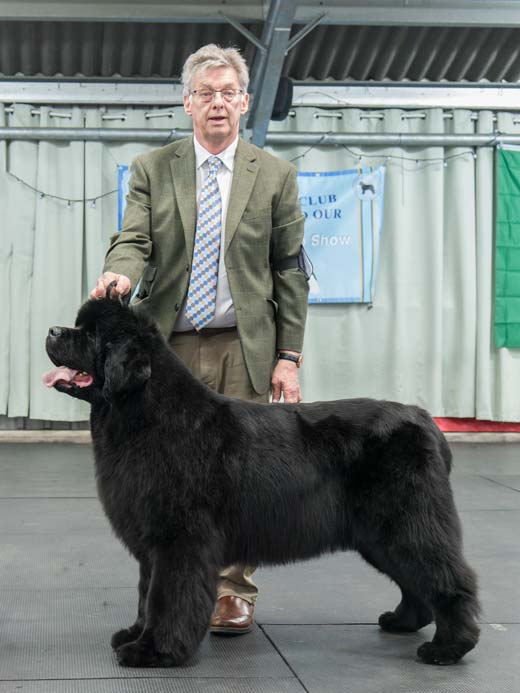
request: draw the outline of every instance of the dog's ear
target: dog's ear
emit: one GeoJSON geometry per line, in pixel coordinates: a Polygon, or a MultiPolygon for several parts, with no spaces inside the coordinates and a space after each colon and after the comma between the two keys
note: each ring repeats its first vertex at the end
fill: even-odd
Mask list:
{"type": "Polygon", "coordinates": [[[106,399],[110,399],[114,395],[133,390],[144,385],[151,375],[151,362],[149,354],[141,349],[139,344],[135,342],[125,342],[115,346],[106,354],[104,366],[104,377],[103,394],[106,399]]]}

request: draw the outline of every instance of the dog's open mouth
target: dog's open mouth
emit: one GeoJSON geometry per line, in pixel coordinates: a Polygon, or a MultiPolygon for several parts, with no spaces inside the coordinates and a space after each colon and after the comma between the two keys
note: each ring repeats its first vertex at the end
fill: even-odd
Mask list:
{"type": "Polygon", "coordinates": [[[42,378],[45,386],[49,388],[59,385],[66,388],[71,388],[75,386],[81,388],[89,387],[93,382],[93,377],[89,374],[83,371],[74,370],[64,366],[62,366],[54,370],[44,374],[42,378]]]}

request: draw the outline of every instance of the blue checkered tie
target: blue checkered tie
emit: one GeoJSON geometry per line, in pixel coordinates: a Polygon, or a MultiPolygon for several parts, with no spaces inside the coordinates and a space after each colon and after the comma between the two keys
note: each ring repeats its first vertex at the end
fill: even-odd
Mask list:
{"type": "Polygon", "coordinates": [[[208,157],[209,172],[204,182],[200,196],[192,265],[186,308],[186,316],[196,330],[200,330],[213,319],[215,311],[216,292],[220,249],[222,207],[220,191],[217,180],[217,172],[222,162],[217,156],[208,157]]]}

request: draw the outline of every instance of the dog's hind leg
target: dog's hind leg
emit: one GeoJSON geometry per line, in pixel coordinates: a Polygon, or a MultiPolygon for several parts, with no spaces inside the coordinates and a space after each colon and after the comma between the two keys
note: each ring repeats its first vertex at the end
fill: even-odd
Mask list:
{"type": "Polygon", "coordinates": [[[378,621],[380,627],[387,632],[415,632],[432,622],[434,617],[432,611],[426,603],[405,589],[401,588],[402,596],[401,601],[393,612],[392,611],[386,612],[380,615],[378,621]]]}
{"type": "Polygon", "coordinates": [[[194,655],[207,630],[216,599],[216,590],[220,563],[206,542],[195,544],[192,540],[173,547],[155,549],[152,564],[152,571],[146,604],[145,626],[138,639],[120,646],[116,651],[118,661],[122,666],[141,667],[168,667],[180,665],[194,655]]]}
{"type": "MultiPolygon", "coordinates": [[[[425,643],[418,649],[417,653],[420,659],[429,664],[450,664],[459,660],[478,643],[479,635],[479,629],[477,619],[480,609],[476,593],[476,578],[473,572],[464,562],[462,555],[455,565],[445,567],[452,573],[446,581],[446,574],[435,584],[430,600],[432,604],[436,625],[436,631],[432,641],[425,643]]],[[[437,572],[438,577],[442,569],[437,572]]]]}
{"type": "Polygon", "coordinates": [[[145,622],[145,616],[146,602],[150,580],[150,565],[147,559],[140,560],[140,572],[138,590],[138,611],[137,618],[134,624],[127,628],[120,630],[113,634],[111,641],[111,645],[114,650],[127,643],[135,641],[141,634],[144,628],[145,622]]]}
{"type": "Polygon", "coordinates": [[[378,621],[380,627],[387,632],[415,632],[433,621],[433,613],[431,609],[424,601],[404,587],[399,572],[382,556],[377,556],[377,550],[360,550],[361,556],[380,572],[389,576],[395,581],[401,590],[402,598],[395,610],[386,612],[380,615],[378,621]]]}
{"type": "Polygon", "coordinates": [[[436,631],[432,641],[424,644],[417,651],[418,657],[427,663],[444,665],[455,663],[476,645],[479,635],[477,620],[479,609],[476,580],[474,573],[465,562],[460,549],[453,546],[424,546],[411,551],[409,546],[401,549],[394,544],[391,548],[391,559],[387,548],[360,552],[365,559],[380,571],[387,574],[401,588],[403,599],[394,612],[388,612],[380,616],[379,623],[384,630],[396,631],[417,630],[431,621],[432,613],[436,624],[436,631]]]}

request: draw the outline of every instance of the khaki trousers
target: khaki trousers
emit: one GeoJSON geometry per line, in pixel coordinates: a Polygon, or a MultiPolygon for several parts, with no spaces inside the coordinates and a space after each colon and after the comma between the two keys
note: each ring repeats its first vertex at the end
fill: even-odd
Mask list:
{"type": "MultiPolygon", "coordinates": [[[[269,393],[258,395],[252,388],[243,357],[242,350],[237,330],[228,328],[221,330],[208,330],[201,334],[194,332],[173,332],[169,341],[170,345],[195,376],[218,393],[241,399],[267,403],[269,399],[269,393]]],[[[238,564],[226,568],[221,571],[217,597],[230,596],[237,596],[254,605],[259,590],[251,577],[257,566],[238,564]]]]}

